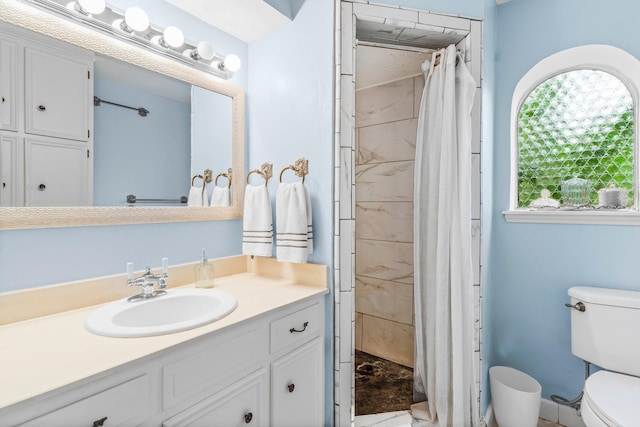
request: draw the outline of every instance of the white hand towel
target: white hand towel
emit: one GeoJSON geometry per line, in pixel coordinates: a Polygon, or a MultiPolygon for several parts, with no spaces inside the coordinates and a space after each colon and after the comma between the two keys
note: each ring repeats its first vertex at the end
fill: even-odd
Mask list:
{"type": "Polygon", "coordinates": [[[312,215],[312,211],[310,197],[309,193],[303,185],[305,191],[306,197],[306,202],[307,224],[307,237],[308,239],[307,244],[308,254],[313,254],[313,238],[312,215]]]}
{"type": "Polygon", "coordinates": [[[228,187],[224,187],[214,186],[211,199],[211,207],[226,207],[230,206],[230,190],[228,187]]]}
{"type": "Polygon", "coordinates": [[[310,201],[306,190],[302,182],[281,183],[278,188],[276,200],[277,255],[277,260],[282,262],[307,263],[307,255],[312,252],[313,243],[308,237],[312,238],[310,201]]]}
{"type": "Polygon", "coordinates": [[[273,257],[273,226],[271,204],[267,187],[264,185],[254,185],[248,184],[245,189],[244,209],[243,218],[243,254],[269,257],[273,257]]]}
{"type": "Polygon", "coordinates": [[[207,206],[209,205],[208,199],[208,195],[205,188],[205,191],[203,191],[203,187],[192,186],[189,192],[187,206],[192,206],[196,207],[207,206]]]}

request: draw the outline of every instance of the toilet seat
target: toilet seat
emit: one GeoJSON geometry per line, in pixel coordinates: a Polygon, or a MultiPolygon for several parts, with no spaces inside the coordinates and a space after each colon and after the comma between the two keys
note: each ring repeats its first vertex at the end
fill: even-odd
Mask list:
{"type": "Polygon", "coordinates": [[[627,427],[639,425],[640,415],[640,378],[607,371],[599,371],[592,375],[586,380],[581,409],[583,419],[588,427],[596,426],[627,427]],[[600,424],[594,419],[596,416],[600,424]]]}

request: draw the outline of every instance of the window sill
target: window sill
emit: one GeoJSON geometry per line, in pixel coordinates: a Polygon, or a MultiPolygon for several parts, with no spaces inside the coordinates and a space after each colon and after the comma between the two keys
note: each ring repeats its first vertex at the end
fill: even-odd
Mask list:
{"type": "Polygon", "coordinates": [[[631,209],[617,210],[539,210],[520,209],[516,210],[507,210],[502,212],[507,222],[520,223],[543,223],[566,224],[585,224],[608,225],[640,225],[640,212],[631,209]]]}

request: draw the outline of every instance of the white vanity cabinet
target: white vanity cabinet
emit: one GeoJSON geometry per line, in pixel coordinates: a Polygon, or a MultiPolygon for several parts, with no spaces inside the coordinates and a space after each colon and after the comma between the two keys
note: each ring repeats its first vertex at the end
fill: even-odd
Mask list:
{"type": "Polygon", "coordinates": [[[273,358],[271,365],[271,426],[293,427],[322,425],[324,396],[323,392],[324,370],[323,341],[320,339],[324,325],[323,304],[317,303],[274,320],[270,323],[271,353],[273,358]]]}
{"type": "Polygon", "coordinates": [[[236,334],[215,352],[203,351],[164,369],[165,405],[172,406],[177,389],[176,384],[180,383],[184,389],[183,393],[202,394],[203,384],[210,382],[206,392],[214,390],[219,393],[163,422],[163,427],[190,426],[237,426],[310,427],[323,425],[324,403],[324,344],[323,340],[324,316],[324,302],[319,298],[302,306],[298,304],[274,313],[266,321],[256,320],[255,326],[243,334],[236,334]],[[245,376],[247,372],[253,372],[242,380],[231,383],[231,378],[245,376]],[[183,371],[182,379],[176,376],[176,371],[183,371]],[[226,359],[235,360],[232,364],[221,362],[226,359]]]}
{"type": "Polygon", "coordinates": [[[90,119],[93,81],[91,75],[92,63],[85,58],[63,53],[53,49],[44,49],[26,46],[24,51],[25,61],[25,133],[83,141],[88,141],[90,136],[90,119]]]}
{"type": "Polygon", "coordinates": [[[25,206],[85,206],[91,204],[90,194],[92,193],[89,165],[89,152],[84,143],[78,141],[34,136],[25,138],[24,145],[25,169],[25,206]]]}
{"type": "MultiPolygon", "coordinates": [[[[87,379],[0,410],[0,426],[93,426],[152,426],[174,427],[183,426],[232,427],[236,426],[311,427],[322,426],[324,422],[324,295],[320,294],[278,308],[200,336],[101,373],[95,380],[87,379]]],[[[122,340],[151,340],[157,338],[102,338],[115,347],[122,340]]],[[[243,310],[241,300],[236,310],[243,310]]]]}
{"type": "Polygon", "coordinates": [[[20,60],[18,43],[10,40],[0,39],[0,129],[14,131],[18,132],[18,120],[19,98],[18,91],[19,81],[18,77],[20,60]]]}
{"type": "Polygon", "coordinates": [[[250,427],[269,426],[268,415],[268,374],[265,369],[261,369],[235,384],[227,389],[222,391],[183,411],[176,416],[163,422],[162,427],[211,426],[239,427],[243,426],[250,427]]]}
{"type": "Polygon", "coordinates": [[[7,137],[13,134],[19,154],[9,153],[6,144],[0,151],[0,174],[2,178],[3,196],[0,200],[1,206],[80,206],[93,205],[93,55],[58,43],[43,44],[34,36],[18,37],[4,32],[0,25],[0,135],[7,137]],[[19,178],[10,181],[4,178],[18,174],[19,178]],[[10,192],[18,195],[9,197],[10,192]]]}
{"type": "Polygon", "coordinates": [[[22,162],[23,151],[20,146],[18,136],[13,132],[8,132],[0,131],[0,207],[22,206],[24,202],[24,192],[20,191],[23,187],[23,173],[22,162]]]}
{"type": "Polygon", "coordinates": [[[276,360],[271,366],[271,392],[272,410],[271,425],[279,427],[320,426],[323,415],[323,389],[322,385],[324,381],[323,372],[323,346],[321,340],[317,338],[306,345],[276,360]]]}
{"type": "MultiPolygon", "coordinates": [[[[40,427],[63,426],[68,427],[79,426],[93,426],[126,427],[138,425],[148,417],[149,406],[145,396],[149,391],[149,379],[147,375],[143,375],[88,396],[61,408],[19,425],[21,427],[40,427]]],[[[89,386],[87,391],[93,391],[93,387],[89,386]]]]}

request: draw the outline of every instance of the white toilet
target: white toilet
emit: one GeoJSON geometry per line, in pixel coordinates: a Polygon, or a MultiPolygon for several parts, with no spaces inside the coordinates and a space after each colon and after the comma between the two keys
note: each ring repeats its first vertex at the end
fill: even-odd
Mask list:
{"type": "Polygon", "coordinates": [[[589,376],[586,381],[581,402],[581,414],[586,427],[631,427],[640,426],[640,292],[590,287],[573,287],[568,290],[571,301],[571,334],[572,354],[604,369],[589,376]]]}

